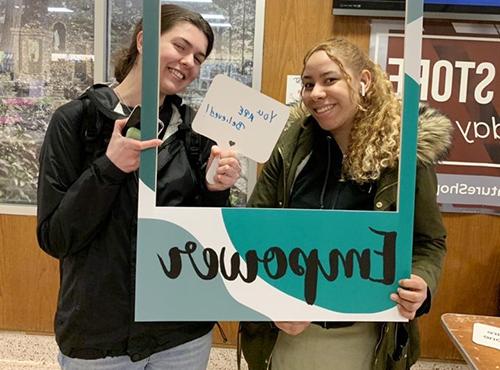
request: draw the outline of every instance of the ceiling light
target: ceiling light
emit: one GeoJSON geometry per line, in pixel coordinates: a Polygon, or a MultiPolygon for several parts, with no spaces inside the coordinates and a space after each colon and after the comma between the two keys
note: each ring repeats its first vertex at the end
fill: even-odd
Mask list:
{"type": "Polygon", "coordinates": [[[215,27],[226,28],[230,28],[233,26],[229,23],[213,23],[209,22],[210,26],[215,27]]]}
{"type": "Polygon", "coordinates": [[[208,19],[215,19],[222,20],[226,18],[221,14],[201,14],[203,18],[208,19]]]}
{"type": "Polygon", "coordinates": [[[74,11],[65,7],[49,7],[47,8],[48,12],[56,12],[67,13],[71,13],[74,11]]]}
{"type": "Polygon", "coordinates": [[[179,2],[200,3],[212,3],[212,0],[164,0],[161,2],[179,2]]]}

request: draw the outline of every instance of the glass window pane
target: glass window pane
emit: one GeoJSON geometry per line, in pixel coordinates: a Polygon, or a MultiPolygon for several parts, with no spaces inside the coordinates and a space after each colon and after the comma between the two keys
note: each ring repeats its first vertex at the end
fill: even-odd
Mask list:
{"type": "Polygon", "coordinates": [[[64,102],[79,95],[82,90],[93,82],[94,1],[68,0],[62,1],[50,0],[0,0],[0,203],[35,204],[38,169],[38,154],[52,112],[64,102]]]}
{"type": "MultiPolygon", "coordinates": [[[[256,0],[214,0],[207,2],[185,1],[178,0],[174,1],[170,0],[165,2],[173,3],[198,12],[210,23],[214,31],[215,39],[213,50],[209,58],[203,63],[199,78],[192,83],[183,95],[184,101],[195,109],[199,107],[213,78],[218,74],[225,74],[249,86],[252,84],[256,0]]],[[[111,0],[111,51],[112,61],[116,60],[117,51],[129,45],[135,23],[142,15],[142,0],[111,0]]],[[[246,176],[248,164],[247,159],[242,159],[243,174],[241,178],[231,192],[231,201],[233,205],[241,206],[246,203],[246,191],[247,183],[246,176]]],[[[113,74],[113,65],[109,67],[111,81],[113,74]]]]}

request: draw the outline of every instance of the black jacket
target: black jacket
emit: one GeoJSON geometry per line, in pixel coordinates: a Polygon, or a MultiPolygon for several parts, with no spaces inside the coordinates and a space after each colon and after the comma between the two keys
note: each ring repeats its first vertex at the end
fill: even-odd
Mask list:
{"type": "MultiPolygon", "coordinates": [[[[55,323],[56,340],[63,354],[73,357],[89,359],[128,354],[135,362],[156,352],[176,346],[204,335],[212,329],[214,323],[202,322],[156,322],[146,323],[134,322],[134,302],[138,185],[136,173],[125,174],[104,155],[114,122],[101,116],[104,126],[100,132],[104,137],[102,148],[95,148],[99,155],[89,163],[89,144],[85,142],[86,122],[84,115],[90,114],[81,98],[59,107],[53,115],[41,149],[38,191],[38,214],[37,237],[42,249],[60,261],[60,288],[55,323]]],[[[173,101],[177,106],[183,120],[178,131],[159,147],[157,194],[158,205],[171,206],[222,206],[227,204],[228,191],[211,193],[205,188],[202,168],[193,168],[185,142],[186,133],[195,136],[190,127],[194,112],[188,107],[180,104],[180,97],[165,100],[160,115],[169,123],[168,111],[173,101]]],[[[110,88],[98,85],[93,91],[94,97],[111,112],[119,102],[110,88]]],[[[196,136],[199,147],[200,162],[206,163],[213,143],[204,137],[196,136]]]]}

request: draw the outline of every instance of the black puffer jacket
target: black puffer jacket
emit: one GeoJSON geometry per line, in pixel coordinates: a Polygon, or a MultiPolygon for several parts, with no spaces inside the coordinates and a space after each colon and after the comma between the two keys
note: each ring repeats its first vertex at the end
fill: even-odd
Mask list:
{"type": "MultiPolygon", "coordinates": [[[[71,357],[90,359],[128,354],[135,362],[156,352],[176,346],[204,335],[212,329],[214,323],[202,322],[172,322],[144,323],[134,322],[134,302],[138,185],[136,173],[126,174],[116,167],[104,154],[112,129],[113,121],[100,116],[105,124],[101,132],[105,137],[96,159],[89,162],[88,144],[85,144],[85,114],[90,114],[82,99],[77,99],[58,108],[52,116],[41,151],[38,191],[38,219],[37,234],[39,243],[43,250],[60,261],[60,288],[55,323],[56,340],[62,352],[71,357]]],[[[180,97],[169,97],[160,111],[160,116],[168,125],[172,110],[169,105],[175,103],[181,115],[182,121],[177,132],[163,142],[159,149],[158,162],[157,203],[164,206],[220,206],[227,205],[228,191],[211,193],[205,188],[202,168],[193,168],[184,139],[193,118],[193,111],[188,107],[180,104],[180,97]]],[[[111,89],[105,86],[97,86],[92,90],[93,98],[112,112],[119,102],[111,89]]],[[[204,137],[198,137],[200,163],[206,163],[213,143],[204,137]]]]}

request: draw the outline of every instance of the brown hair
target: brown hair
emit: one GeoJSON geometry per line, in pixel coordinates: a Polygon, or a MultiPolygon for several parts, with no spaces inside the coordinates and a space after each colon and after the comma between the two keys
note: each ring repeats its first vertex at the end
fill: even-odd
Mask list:
{"type": "MultiPolygon", "coordinates": [[[[188,22],[197,27],[207,37],[208,43],[205,55],[208,57],[212,50],[214,41],[214,35],[211,27],[205,19],[200,14],[173,4],[163,4],[161,7],[161,20],[160,29],[161,34],[165,33],[181,22],[188,22]]],[[[143,28],[141,19],[136,25],[132,37],[131,42],[128,48],[124,48],[119,54],[115,67],[114,74],[117,81],[121,83],[135,64],[138,55],[137,44],[137,35],[143,28]]]]}
{"type": "Polygon", "coordinates": [[[401,117],[401,105],[393,90],[392,84],[385,73],[378,64],[374,63],[361,49],[352,43],[342,38],[332,38],[317,44],[307,52],[303,62],[304,68],[311,55],[319,51],[324,51],[339,67],[351,91],[351,99],[359,105],[353,120],[353,126],[350,136],[350,142],[343,165],[344,176],[360,183],[378,179],[383,169],[395,166],[398,160],[401,117]],[[372,77],[370,86],[364,97],[359,96],[359,92],[354,89],[351,83],[351,77],[347,71],[347,67],[356,76],[360,75],[363,70],[368,70],[372,77]]]}

